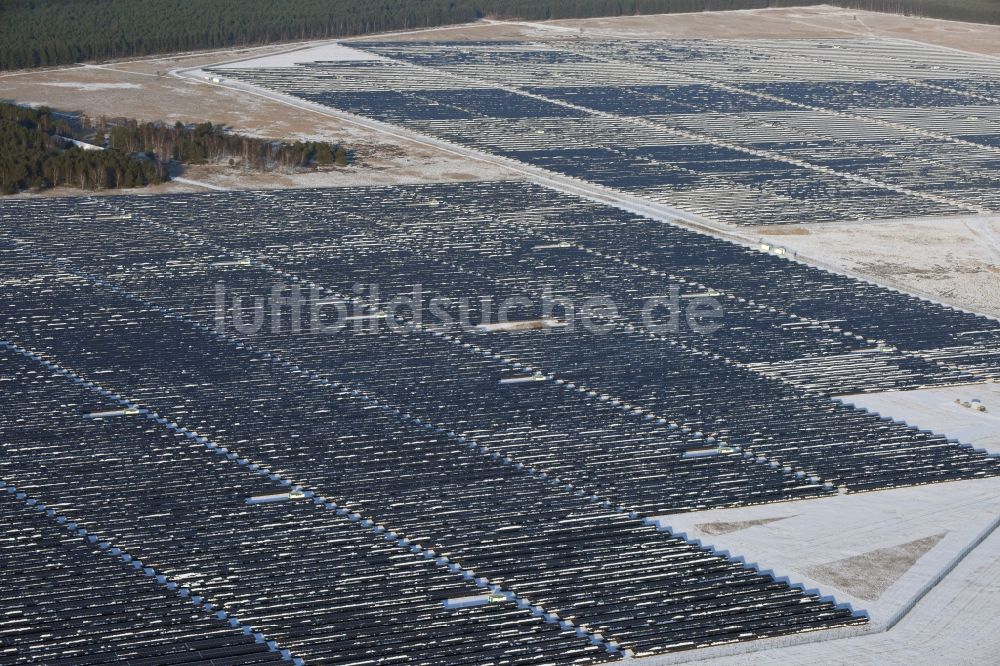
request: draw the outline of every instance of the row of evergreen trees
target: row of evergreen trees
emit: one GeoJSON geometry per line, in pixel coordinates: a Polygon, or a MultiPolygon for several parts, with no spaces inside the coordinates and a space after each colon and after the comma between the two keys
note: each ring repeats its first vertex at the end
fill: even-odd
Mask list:
{"type": "Polygon", "coordinates": [[[188,127],[183,124],[141,123],[134,120],[96,121],[81,116],[73,126],[46,107],[34,109],[0,102],[0,193],[11,194],[24,189],[68,186],[89,189],[138,187],[168,180],[168,163],[172,160],[181,164],[225,163],[255,170],[308,167],[315,165],[347,166],[351,158],[350,151],[341,145],[319,142],[282,143],[225,132],[224,126],[207,122],[188,127]],[[95,144],[100,149],[85,149],[72,143],[73,139],[95,144]]]}
{"type": "Polygon", "coordinates": [[[139,123],[134,120],[112,121],[101,119],[96,126],[94,142],[127,153],[150,153],[161,159],[171,159],[184,164],[201,164],[228,160],[231,164],[262,171],[279,167],[288,168],[324,165],[346,166],[350,159],[350,152],[342,145],[319,142],[305,142],[283,143],[226,132],[223,126],[207,122],[188,127],[179,122],[172,126],[159,123],[139,123]]]}
{"type": "Polygon", "coordinates": [[[1000,24],[1000,2],[996,0],[832,0],[829,4],[845,8],[957,21],[988,24],[1000,24]]]}
{"type": "Polygon", "coordinates": [[[0,105],[0,193],[11,194],[27,188],[44,188],[62,185],[87,189],[115,187],[134,187],[161,182],[167,178],[165,166],[154,160],[143,159],[117,150],[86,150],[74,145],[69,141],[72,131],[68,123],[59,119],[47,108],[30,109],[6,103],[0,105]]]}

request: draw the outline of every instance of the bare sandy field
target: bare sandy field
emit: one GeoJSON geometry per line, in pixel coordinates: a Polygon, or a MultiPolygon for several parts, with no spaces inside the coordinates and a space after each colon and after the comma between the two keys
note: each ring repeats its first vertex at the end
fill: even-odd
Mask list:
{"type": "Polygon", "coordinates": [[[322,140],[347,144],[358,156],[356,167],[339,173],[327,172],[328,177],[289,178],[281,174],[251,174],[240,184],[225,167],[197,170],[197,178],[219,178],[232,188],[308,186],[319,185],[331,186],[512,178],[508,171],[473,162],[450,153],[392,137],[320,113],[293,108],[276,101],[219,86],[168,75],[172,69],[248,57],[257,57],[290,48],[286,46],[224,52],[14,73],[0,76],[0,100],[39,105],[43,104],[67,113],[82,113],[91,117],[130,117],[142,120],[191,123],[206,121],[223,124],[240,133],[277,140],[322,140]]]}
{"type": "Polygon", "coordinates": [[[995,317],[1000,317],[1000,216],[889,221],[879,222],[776,226],[764,226],[753,229],[762,239],[796,254],[799,259],[865,277],[873,281],[995,317]]]}
{"type": "Polygon", "coordinates": [[[484,21],[473,25],[354,38],[360,41],[459,40],[479,40],[583,38],[650,38],[756,39],[825,38],[872,36],[913,40],[985,54],[1000,54],[1000,26],[994,26],[900,16],[842,9],[821,4],[813,7],[712,12],[530,22],[484,21]]]}
{"type": "Polygon", "coordinates": [[[606,36],[644,38],[694,38],[737,39],[826,38],[868,36],[914,40],[984,54],[1000,54],[1000,26],[994,26],[918,18],[842,9],[828,6],[815,7],[665,15],[586,20],[554,21],[554,25],[591,31],[606,36]]]}

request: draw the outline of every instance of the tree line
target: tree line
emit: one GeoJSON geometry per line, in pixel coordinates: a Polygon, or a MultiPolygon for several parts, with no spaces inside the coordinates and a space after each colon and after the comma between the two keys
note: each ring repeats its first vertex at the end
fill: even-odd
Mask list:
{"type": "Polygon", "coordinates": [[[138,187],[168,181],[168,166],[171,161],[182,164],[226,163],[231,166],[262,171],[278,168],[298,168],[319,165],[347,166],[351,159],[351,152],[343,145],[320,142],[278,142],[226,132],[224,126],[206,122],[188,126],[178,122],[172,125],[124,119],[94,121],[82,115],[71,123],[46,107],[30,108],[0,102],[0,193],[11,194],[28,188],[42,189],[59,186],[93,189],[138,187]],[[89,148],[74,144],[74,140],[89,144],[89,148]]]}
{"type": "MultiPolygon", "coordinates": [[[[814,5],[824,0],[284,0],[171,0],[160,2],[133,0],[0,0],[0,69],[17,69],[190,50],[208,49],[302,39],[342,37],[383,31],[411,29],[461,23],[488,17],[534,20],[814,5]]],[[[825,0],[830,5],[984,23],[1000,23],[1000,4],[995,0],[825,0]]]]}
{"type": "Polygon", "coordinates": [[[394,30],[401,30],[469,22],[486,16],[532,19],[567,18],[701,10],[707,7],[723,9],[768,6],[768,0],[301,0],[173,0],[158,2],[135,0],[0,0],[0,69],[17,69],[163,53],[316,38],[331,38],[394,30]]]}
{"type": "MultiPolygon", "coordinates": [[[[0,69],[15,69],[200,49],[208,49],[302,39],[340,37],[384,31],[420,28],[467,22],[484,17],[515,18],[533,20],[776,7],[820,4],[823,0],[284,0],[165,0],[161,2],[135,0],[0,0],[0,69]]],[[[995,0],[827,0],[827,4],[985,23],[1000,23],[1000,4],[995,0]]]]}
{"type": "Polygon", "coordinates": [[[0,193],[13,194],[23,189],[65,186],[92,189],[111,187],[136,187],[164,181],[167,177],[165,167],[157,161],[144,159],[115,150],[87,150],[72,144],[73,130],[67,122],[59,119],[47,108],[31,109],[4,103],[0,105],[0,193]]]}
{"type": "Polygon", "coordinates": [[[288,168],[329,165],[346,166],[350,159],[350,151],[343,145],[320,142],[278,142],[227,132],[224,126],[205,122],[190,127],[178,122],[173,125],[152,122],[140,123],[134,120],[110,121],[100,118],[95,129],[94,140],[96,144],[127,153],[148,153],[163,159],[171,159],[183,164],[198,164],[222,162],[228,160],[230,165],[264,171],[279,167],[288,168]]]}

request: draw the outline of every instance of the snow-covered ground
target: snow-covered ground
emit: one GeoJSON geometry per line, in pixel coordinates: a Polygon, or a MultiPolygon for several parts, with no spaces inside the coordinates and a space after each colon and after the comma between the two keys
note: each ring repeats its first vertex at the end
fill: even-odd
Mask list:
{"type": "Polygon", "coordinates": [[[336,43],[327,43],[322,45],[303,48],[298,48],[272,55],[220,65],[219,68],[237,68],[244,69],[290,67],[298,63],[378,60],[382,58],[336,43]]]}
{"type": "Polygon", "coordinates": [[[843,396],[841,400],[846,403],[902,421],[916,428],[933,431],[1000,456],[1000,383],[986,382],[982,383],[948,387],[843,396]],[[975,399],[985,408],[985,412],[974,409],[975,399]]]}
{"type": "MultiPolygon", "coordinates": [[[[702,651],[695,655],[680,655],[641,660],[648,665],[707,658],[751,650],[752,654],[724,659],[721,663],[911,663],[912,654],[893,642],[921,619],[940,614],[943,623],[956,631],[950,640],[961,640],[960,626],[993,622],[994,633],[983,629],[982,639],[1000,647],[1000,589],[1000,530],[995,529],[1000,518],[1000,478],[947,483],[776,504],[661,516],[656,520],[674,530],[782,576],[869,613],[872,625],[866,636],[832,641],[824,631],[810,637],[823,643],[784,647],[769,641],[702,651]],[[975,574],[969,576],[967,559],[988,572],[981,589],[975,574]]],[[[927,657],[914,663],[943,663],[927,657]]],[[[944,663],[976,663],[957,660],[944,663]]]]}
{"type": "MultiPolygon", "coordinates": [[[[701,663],[717,666],[742,666],[820,664],[824,666],[956,666],[996,664],[1000,651],[1000,530],[996,530],[967,556],[904,617],[891,630],[854,637],[778,648],[767,651],[704,659],[701,663]]],[[[636,666],[655,666],[652,659],[639,661],[636,666]]],[[[711,657],[705,653],[690,658],[711,657]]]]}

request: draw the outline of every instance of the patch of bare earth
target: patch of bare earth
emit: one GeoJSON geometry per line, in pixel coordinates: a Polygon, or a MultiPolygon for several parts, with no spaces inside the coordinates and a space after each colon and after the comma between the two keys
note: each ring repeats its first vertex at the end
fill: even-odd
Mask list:
{"type": "Polygon", "coordinates": [[[862,600],[872,601],[877,599],[924,555],[932,549],[947,533],[937,534],[892,547],[873,550],[853,557],[846,558],[809,568],[805,573],[818,582],[825,583],[841,589],[862,600]]]}
{"type": "Polygon", "coordinates": [[[1000,318],[1000,217],[954,218],[924,219],[755,227],[748,231],[763,240],[785,248],[789,254],[803,261],[864,278],[921,296],[1000,318]]]}
{"type": "Polygon", "coordinates": [[[956,22],[852,10],[822,5],[808,7],[607,18],[553,21],[543,24],[576,29],[584,37],[659,38],[750,39],[826,38],[873,36],[913,40],[983,54],[1000,54],[1000,26],[956,22]]]}
{"type": "Polygon", "coordinates": [[[768,234],[772,236],[806,236],[811,234],[810,230],[804,226],[800,225],[778,226],[777,225],[768,228],[768,234]]]}
{"type": "Polygon", "coordinates": [[[757,526],[765,525],[787,519],[795,516],[782,516],[780,517],[764,518],[755,520],[724,522],[713,522],[698,524],[696,526],[701,532],[707,535],[714,536],[728,534],[757,526]]]}
{"type": "Polygon", "coordinates": [[[434,41],[550,39],[595,39],[618,38],[647,39],[666,38],[728,39],[782,39],[878,37],[907,39],[984,54],[1000,55],[1000,26],[965,23],[852,10],[822,5],[809,7],[650,15],[531,22],[496,20],[460,26],[359,37],[348,41],[434,41]]]}
{"type": "Polygon", "coordinates": [[[204,188],[181,182],[171,181],[157,185],[137,188],[119,189],[86,190],[68,187],[59,187],[40,190],[26,190],[14,195],[5,196],[0,199],[9,198],[13,199],[67,197],[92,196],[127,195],[148,195],[204,191],[204,188]]]}

